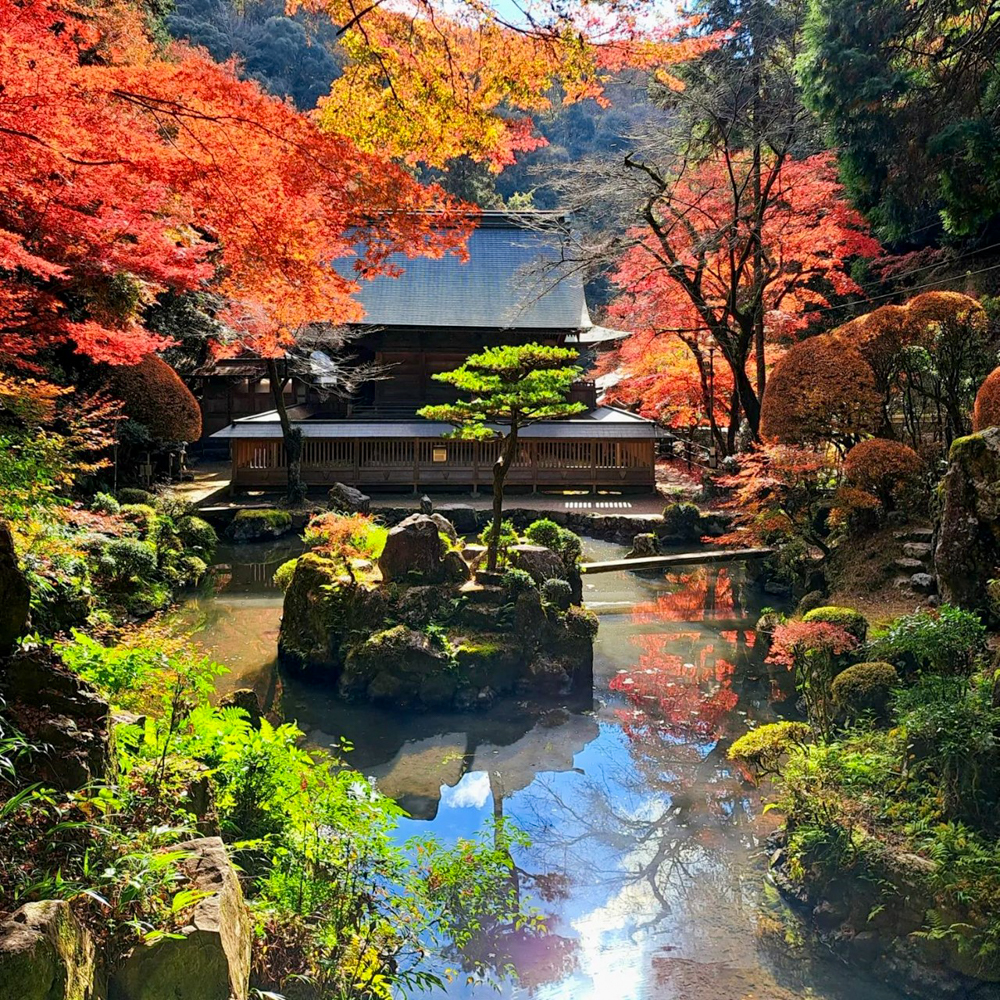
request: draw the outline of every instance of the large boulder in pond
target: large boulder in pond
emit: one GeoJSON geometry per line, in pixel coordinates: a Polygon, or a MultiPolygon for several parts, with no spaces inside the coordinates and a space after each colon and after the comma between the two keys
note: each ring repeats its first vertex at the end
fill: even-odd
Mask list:
{"type": "Polygon", "coordinates": [[[508,561],[512,567],[527,572],[540,587],[547,579],[566,579],[567,573],[565,565],[561,556],[545,546],[528,544],[519,544],[508,547],[507,552],[508,561]]]}
{"type": "Polygon", "coordinates": [[[371,498],[359,490],[339,482],[330,487],[328,495],[331,506],[337,512],[348,514],[360,513],[365,515],[370,513],[371,498]]]}
{"type": "Polygon", "coordinates": [[[468,578],[467,567],[453,547],[457,539],[453,525],[440,515],[412,514],[389,531],[383,551],[378,562],[384,582],[439,583],[468,578]],[[457,559],[448,559],[448,553],[454,553],[457,559]]]}
{"type": "Polygon", "coordinates": [[[984,611],[989,608],[987,589],[988,581],[1000,575],[1000,428],[993,427],[982,432],[954,440],[950,451],[948,471],[941,485],[942,512],[935,557],[935,566],[939,591],[944,601],[967,609],[984,611]]]}
{"type": "Polygon", "coordinates": [[[62,899],[26,903],[0,924],[0,1000],[94,1000],[98,994],[95,967],[95,948],[90,934],[73,914],[68,903],[62,899]]]}
{"type": "Polygon", "coordinates": [[[283,664],[303,670],[319,669],[336,673],[343,664],[347,646],[361,637],[383,629],[388,605],[387,595],[383,590],[350,580],[336,562],[313,552],[308,552],[297,559],[291,581],[285,593],[278,643],[279,656],[283,664]]]}
{"type": "Polygon", "coordinates": [[[248,1000],[251,961],[252,923],[237,874],[230,861],[224,843],[216,836],[185,842],[176,848],[190,855],[178,863],[186,887],[203,896],[194,905],[187,921],[175,936],[135,947],[112,977],[109,986],[109,1000],[248,1000]]]}
{"type": "Polygon", "coordinates": [[[240,509],[227,528],[226,535],[233,542],[244,543],[268,540],[278,538],[290,532],[293,525],[291,514],[287,511],[275,509],[240,509]]]}
{"type": "Polygon", "coordinates": [[[28,583],[20,569],[10,530],[6,523],[0,521],[0,656],[8,653],[18,639],[26,633],[30,606],[30,592],[28,583]]]}

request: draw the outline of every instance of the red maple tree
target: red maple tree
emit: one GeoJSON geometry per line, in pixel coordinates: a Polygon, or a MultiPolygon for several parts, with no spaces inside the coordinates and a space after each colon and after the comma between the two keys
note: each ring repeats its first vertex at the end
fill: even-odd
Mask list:
{"type": "MultiPolygon", "coordinates": [[[[632,244],[620,259],[613,277],[621,292],[609,310],[614,321],[636,331],[622,346],[621,356],[628,375],[615,392],[622,401],[630,395],[684,400],[687,393],[676,385],[691,382],[677,347],[681,344],[694,360],[702,386],[706,388],[709,348],[716,348],[719,368],[727,370],[716,391],[724,396],[719,409],[734,423],[741,411],[756,437],[760,419],[760,398],[747,369],[753,359],[755,317],[762,311],[767,339],[774,344],[787,343],[808,328],[835,297],[861,291],[848,272],[852,257],[877,255],[880,245],[868,234],[863,219],[843,201],[832,154],[823,153],[801,160],[778,158],[764,170],[761,218],[757,220],[748,192],[753,162],[746,154],[729,152],[712,160],[662,173],[647,163],[635,165],[650,177],[653,189],[644,206],[645,225],[632,230],[632,244]],[[757,231],[761,238],[760,268],[754,266],[757,231]],[[725,407],[725,394],[732,385],[732,403],[725,407]],[[663,381],[661,389],[650,388],[657,377],[663,381]]],[[[720,447],[724,444],[717,427],[713,427],[720,447]]],[[[719,412],[703,402],[702,411],[719,412]]]]}

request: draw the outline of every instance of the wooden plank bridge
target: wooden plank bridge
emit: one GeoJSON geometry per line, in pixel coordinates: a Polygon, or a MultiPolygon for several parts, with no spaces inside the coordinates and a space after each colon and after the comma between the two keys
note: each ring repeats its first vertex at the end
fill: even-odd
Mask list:
{"type": "Polygon", "coordinates": [[[773,554],[775,550],[769,547],[759,548],[706,550],[628,559],[624,558],[606,561],[581,563],[581,573],[590,574],[629,570],[653,570],[704,564],[712,564],[763,559],[773,554]]]}

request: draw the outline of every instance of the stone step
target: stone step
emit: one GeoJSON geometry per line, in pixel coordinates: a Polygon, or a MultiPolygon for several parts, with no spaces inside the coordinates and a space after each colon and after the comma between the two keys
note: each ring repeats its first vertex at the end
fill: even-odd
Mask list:
{"type": "Polygon", "coordinates": [[[894,563],[894,567],[910,576],[924,571],[926,567],[922,560],[908,557],[896,559],[894,563]]]}
{"type": "Polygon", "coordinates": [[[894,537],[898,540],[905,542],[916,542],[931,543],[933,538],[933,529],[925,527],[915,527],[901,530],[894,532],[894,537]]]}
{"type": "Polygon", "coordinates": [[[904,556],[911,559],[916,559],[926,564],[930,563],[932,556],[932,547],[929,543],[923,542],[906,542],[902,547],[904,556]]]}

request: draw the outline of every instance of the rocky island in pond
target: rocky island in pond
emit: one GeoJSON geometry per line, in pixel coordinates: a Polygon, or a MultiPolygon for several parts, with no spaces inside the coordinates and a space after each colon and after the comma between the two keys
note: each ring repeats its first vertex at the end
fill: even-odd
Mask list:
{"type": "Polygon", "coordinates": [[[581,607],[580,542],[574,534],[545,519],[530,525],[521,539],[509,528],[503,538],[504,572],[485,572],[485,546],[464,541],[441,514],[414,514],[388,530],[361,514],[346,516],[327,514],[314,519],[305,532],[310,550],[280,571],[287,586],[279,642],[280,661],[334,687],[341,698],[409,708],[463,710],[488,707],[497,695],[544,696],[591,688],[596,617],[581,607]]]}

